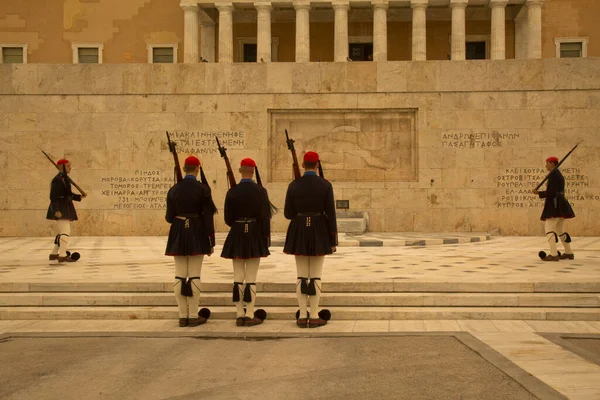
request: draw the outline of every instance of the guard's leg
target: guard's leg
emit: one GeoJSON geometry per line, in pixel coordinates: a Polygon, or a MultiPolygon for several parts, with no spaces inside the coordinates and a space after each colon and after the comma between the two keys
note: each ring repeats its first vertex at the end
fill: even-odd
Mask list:
{"type": "MultiPolygon", "coordinates": [[[[181,289],[183,282],[179,279],[175,277],[173,288],[177,303],[179,312],[180,326],[186,326],[188,318],[188,311],[187,296],[181,295],[181,289]]],[[[175,268],[175,273],[176,277],[187,278],[188,264],[188,256],[174,256],[175,268]]]]}
{"type": "Polygon", "coordinates": [[[324,325],[328,322],[319,316],[319,305],[322,289],[321,277],[323,268],[324,256],[310,256],[309,273],[310,277],[309,290],[310,314],[309,324],[308,325],[310,329],[324,325]]]}
{"type": "Polygon", "coordinates": [[[320,299],[322,290],[321,289],[321,279],[324,260],[325,256],[311,256],[309,263],[309,274],[310,278],[309,289],[310,295],[309,299],[310,305],[310,314],[312,318],[317,318],[320,299]]]}
{"type": "Polygon", "coordinates": [[[243,284],[245,277],[245,260],[239,259],[232,259],[233,267],[233,273],[234,277],[233,290],[233,297],[232,299],[236,306],[236,310],[237,318],[236,324],[239,326],[243,326],[243,319],[245,315],[244,311],[243,302],[243,284]]]}
{"type": "MultiPolygon", "coordinates": [[[[296,292],[298,300],[299,308],[299,321],[301,320],[304,321],[304,326],[306,326],[306,321],[308,310],[307,311],[308,296],[309,256],[295,256],[296,265],[297,269],[297,281],[296,292]]],[[[298,322],[299,327],[302,323],[302,322],[298,322]]]]}
{"type": "Polygon", "coordinates": [[[558,235],[556,232],[557,226],[558,218],[550,218],[545,220],[545,231],[548,242],[550,249],[550,256],[554,257],[558,257],[557,249],[558,235]]]}
{"type": "Polygon", "coordinates": [[[557,223],[556,232],[564,247],[564,253],[561,257],[561,259],[574,259],[573,252],[571,246],[571,238],[568,232],[565,232],[564,229],[565,219],[560,218],[557,223]]]}
{"type": "Polygon", "coordinates": [[[244,296],[244,301],[246,304],[246,317],[252,319],[254,318],[254,312],[256,296],[256,280],[259,267],[260,263],[260,258],[252,258],[246,260],[246,268],[245,272],[246,284],[244,296]]]}
{"type": "Polygon", "coordinates": [[[198,315],[200,295],[201,272],[204,256],[204,255],[188,256],[188,276],[190,279],[192,296],[187,298],[189,322],[189,326],[195,326],[206,323],[207,319],[198,315]]]}
{"type": "Polygon", "coordinates": [[[188,256],[188,277],[193,278],[198,277],[198,279],[192,279],[191,282],[192,293],[192,297],[187,297],[188,305],[188,312],[189,318],[196,318],[198,315],[199,306],[200,294],[201,271],[203,263],[204,255],[198,255],[194,256],[188,256]]]}
{"type": "Polygon", "coordinates": [[[68,249],[69,237],[71,232],[70,227],[70,220],[58,220],[57,225],[60,237],[59,236],[58,251],[58,256],[62,258],[66,257],[66,253],[68,249]]]}

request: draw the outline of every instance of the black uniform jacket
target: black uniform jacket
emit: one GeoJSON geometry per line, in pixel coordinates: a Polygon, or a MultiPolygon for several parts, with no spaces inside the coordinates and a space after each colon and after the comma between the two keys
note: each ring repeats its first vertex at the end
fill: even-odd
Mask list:
{"type": "Polygon", "coordinates": [[[574,218],[575,216],[574,212],[565,196],[565,180],[559,169],[555,168],[550,173],[548,178],[546,191],[541,191],[538,193],[540,198],[544,198],[545,200],[544,208],[541,216],[541,220],[545,220],[551,218],[574,218]]]}
{"type": "Polygon", "coordinates": [[[283,251],[288,254],[303,255],[318,255],[331,254],[333,246],[337,246],[337,226],[333,188],[330,182],[314,174],[305,174],[304,176],[290,183],[286,196],[284,214],[287,219],[291,220],[286,237],[286,243],[283,251]]]}
{"type": "Polygon", "coordinates": [[[194,179],[186,177],[171,188],[167,195],[166,221],[171,224],[167,246],[166,255],[173,255],[186,256],[204,254],[209,254],[211,249],[214,245],[214,222],[213,218],[215,210],[210,188],[194,179]]]}
{"type": "Polygon", "coordinates": [[[243,259],[268,256],[270,254],[268,250],[270,243],[270,222],[271,218],[270,205],[266,189],[252,181],[243,180],[227,192],[224,208],[225,223],[231,228],[223,247],[221,256],[227,258],[239,258],[243,259]]]}
{"type": "Polygon", "coordinates": [[[72,193],[71,184],[66,174],[59,172],[53,179],[51,183],[50,198],[50,204],[47,213],[46,219],[55,220],[69,220],[73,221],[78,219],[76,211],[74,206],[73,201],[81,201],[81,195],[72,193]],[[60,211],[62,215],[59,219],[55,215],[55,211],[60,211]]]}

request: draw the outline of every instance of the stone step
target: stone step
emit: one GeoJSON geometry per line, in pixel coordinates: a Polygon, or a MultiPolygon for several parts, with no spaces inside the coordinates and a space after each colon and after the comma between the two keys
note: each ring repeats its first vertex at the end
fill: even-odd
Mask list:
{"type": "MultiPolygon", "coordinates": [[[[600,308],[540,308],[526,307],[520,308],[506,307],[327,307],[331,311],[333,319],[340,320],[454,320],[459,319],[488,320],[576,320],[580,321],[593,320],[600,320],[600,308]]],[[[163,306],[155,307],[100,307],[0,307],[0,320],[56,320],[101,319],[109,320],[122,319],[178,319],[178,312],[175,306],[167,307],[163,306]]],[[[294,319],[297,307],[265,307],[269,319],[279,320],[284,319],[294,319]]],[[[210,308],[213,319],[234,319],[236,314],[233,306],[216,306],[210,308]]]]}
{"type": "MultiPolygon", "coordinates": [[[[387,293],[394,292],[404,292],[469,293],[600,293],[600,281],[558,282],[418,282],[401,279],[391,281],[373,282],[323,282],[323,291],[328,292],[348,292],[352,293],[373,292],[387,293]]],[[[51,282],[47,283],[37,282],[0,282],[0,293],[5,292],[172,292],[173,281],[164,282],[51,282]]],[[[295,282],[257,282],[257,288],[258,292],[295,292],[295,282]]],[[[215,283],[201,283],[202,292],[230,292],[232,285],[229,281],[215,283]]]]}
{"type": "MultiPolygon", "coordinates": [[[[600,307],[600,294],[562,293],[386,293],[374,292],[372,293],[325,293],[321,299],[322,306],[340,306],[351,307],[356,306],[383,307],[388,306],[407,307],[600,307]]],[[[42,292],[26,292],[22,293],[0,293],[0,307],[81,306],[175,306],[176,302],[172,292],[118,292],[104,293],[82,292],[64,293],[42,292]]],[[[257,306],[294,306],[298,303],[295,293],[258,292],[257,306]]],[[[231,292],[208,292],[201,295],[201,304],[208,306],[232,306],[231,292]]]]}

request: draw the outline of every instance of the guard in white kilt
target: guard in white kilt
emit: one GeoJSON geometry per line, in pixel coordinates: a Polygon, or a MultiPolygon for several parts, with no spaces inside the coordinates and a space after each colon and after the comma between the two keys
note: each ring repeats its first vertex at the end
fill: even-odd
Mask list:
{"type": "Polygon", "coordinates": [[[284,253],[295,255],[297,270],[297,283],[296,290],[299,306],[299,311],[296,317],[298,326],[302,328],[308,327],[313,328],[325,325],[331,316],[328,310],[318,311],[321,294],[321,279],[324,260],[324,256],[336,252],[337,240],[337,228],[333,188],[330,182],[318,176],[317,171],[320,162],[318,154],[312,151],[306,153],[303,158],[304,176],[290,183],[286,196],[284,213],[286,218],[291,220],[287,232],[284,249],[284,253]],[[308,309],[310,304],[310,314],[308,309]]]}
{"type": "Polygon", "coordinates": [[[232,259],[234,276],[233,291],[233,300],[237,310],[236,326],[254,326],[262,323],[266,317],[266,312],[261,309],[254,311],[256,296],[256,280],[261,258],[269,256],[271,208],[267,191],[262,186],[255,161],[249,158],[245,158],[241,162],[239,171],[242,177],[241,181],[227,192],[224,208],[225,223],[231,228],[225,241],[221,255],[222,258],[232,259]],[[257,183],[251,180],[256,170],[257,183]]]}
{"type": "Polygon", "coordinates": [[[549,157],[546,161],[546,169],[550,172],[548,178],[546,190],[537,192],[534,188],[534,193],[539,195],[540,198],[545,199],[544,208],[540,220],[545,221],[545,232],[550,248],[550,254],[546,255],[542,254],[540,255],[543,261],[558,261],[562,259],[574,260],[574,255],[571,246],[571,237],[564,229],[564,225],[565,219],[570,219],[575,217],[574,211],[565,196],[565,180],[560,170],[556,167],[559,161],[557,157],[549,157]],[[565,252],[559,256],[557,246],[559,238],[563,245],[565,252]]]}
{"type": "Polygon", "coordinates": [[[190,156],[185,161],[183,169],[186,174],[184,178],[170,189],[167,195],[167,204],[166,219],[171,225],[165,255],[174,256],[176,274],[174,284],[174,291],[179,311],[179,326],[196,326],[206,323],[211,311],[203,309],[198,313],[200,293],[200,278],[204,255],[210,256],[213,252],[215,243],[214,224],[213,217],[216,210],[211,195],[210,187],[196,180],[200,169],[200,161],[195,156],[190,156]]]}
{"type": "Polygon", "coordinates": [[[70,226],[71,221],[77,221],[78,217],[74,206],[73,201],[80,201],[87,196],[73,193],[71,188],[71,184],[67,175],[71,170],[71,165],[69,161],[65,159],[61,159],[56,162],[60,172],[53,178],[51,183],[50,198],[50,204],[47,211],[46,219],[53,220],[57,222],[58,233],[55,237],[53,250],[49,255],[49,260],[56,260],[59,262],[73,262],[77,261],[79,254],[75,252],[72,256],[68,251],[68,245],[71,231],[70,226]]]}

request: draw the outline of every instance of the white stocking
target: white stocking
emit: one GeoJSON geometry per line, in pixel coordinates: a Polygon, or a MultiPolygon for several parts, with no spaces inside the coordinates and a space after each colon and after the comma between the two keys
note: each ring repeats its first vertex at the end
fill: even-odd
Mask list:
{"type": "Polygon", "coordinates": [[[249,285],[251,296],[251,301],[246,304],[246,317],[254,318],[254,312],[256,297],[256,283],[257,275],[260,263],[260,258],[253,258],[245,260],[246,267],[245,271],[246,285],[249,285]]]}
{"type": "Polygon", "coordinates": [[[548,242],[550,249],[550,255],[554,256],[558,256],[556,242],[558,233],[557,232],[557,228],[558,218],[550,218],[545,220],[545,232],[548,242]]]}
{"type": "Polygon", "coordinates": [[[565,220],[561,218],[557,223],[556,231],[558,235],[558,236],[562,243],[566,254],[573,254],[573,253],[570,242],[566,242],[567,237],[568,237],[564,230],[564,226],[565,220]]]}
{"type": "MultiPolygon", "coordinates": [[[[308,295],[302,293],[301,289],[302,285],[302,278],[308,279],[309,275],[309,256],[295,256],[296,265],[297,269],[297,275],[298,279],[297,281],[296,292],[298,300],[299,308],[299,318],[307,318],[307,313],[308,295]]],[[[308,284],[308,282],[305,283],[308,284]]]]}
{"type": "Polygon", "coordinates": [[[315,294],[309,297],[310,307],[310,312],[311,318],[318,318],[318,311],[321,294],[321,278],[324,260],[324,256],[310,256],[309,259],[309,276],[311,279],[311,285],[315,284],[314,285],[315,289],[315,294]]]}
{"type": "Polygon", "coordinates": [[[236,313],[238,318],[245,316],[244,312],[243,299],[243,283],[245,279],[245,260],[241,259],[232,259],[233,264],[234,286],[234,291],[236,283],[239,296],[239,301],[235,302],[236,308],[236,313]]]}

